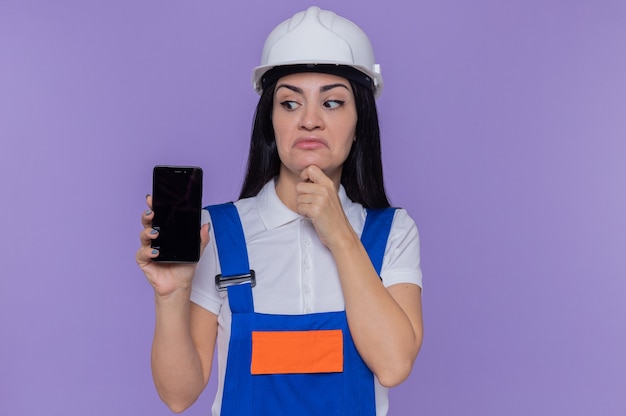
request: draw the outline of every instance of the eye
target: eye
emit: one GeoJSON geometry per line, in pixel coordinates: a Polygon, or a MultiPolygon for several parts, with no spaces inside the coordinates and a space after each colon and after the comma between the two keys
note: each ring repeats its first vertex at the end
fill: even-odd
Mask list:
{"type": "Polygon", "coordinates": [[[345,102],[341,100],[329,100],[324,102],[323,106],[330,109],[334,109],[338,108],[344,104],[345,102]]]}
{"type": "Polygon", "coordinates": [[[285,100],[286,101],[282,101],[280,104],[283,108],[289,111],[291,111],[296,109],[298,105],[297,102],[293,101],[285,100]]]}

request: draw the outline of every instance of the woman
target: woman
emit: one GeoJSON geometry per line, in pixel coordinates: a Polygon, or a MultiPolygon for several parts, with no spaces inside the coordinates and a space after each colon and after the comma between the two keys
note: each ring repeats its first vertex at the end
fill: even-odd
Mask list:
{"type": "Polygon", "coordinates": [[[143,229],[137,261],[155,290],[156,324],[152,354],[153,377],[161,398],[176,412],[183,411],[195,401],[208,382],[215,345],[218,349],[218,390],[213,407],[213,415],[319,415],[386,415],[388,410],[387,388],[401,383],[410,373],[422,342],[421,277],[417,228],[404,209],[391,210],[383,186],[379,132],[375,102],[382,89],[382,79],[367,36],[351,22],[314,6],[277,26],[266,40],[261,66],[254,70],[253,86],[261,94],[253,128],[247,173],[238,202],[205,210],[201,232],[203,255],[198,265],[165,265],[150,261],[159,254],[149,246],[158,233],[150,227],[153,215],[150,209],[142,215],[143,229]]]}

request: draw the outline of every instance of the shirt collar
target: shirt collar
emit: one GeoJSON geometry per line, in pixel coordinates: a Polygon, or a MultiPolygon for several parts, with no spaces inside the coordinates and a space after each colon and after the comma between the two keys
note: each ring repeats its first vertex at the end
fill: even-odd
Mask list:
{"type": "MultiPolygon", "coordinates": [[[[259,214],[264,225],[268,229],[277,228],[290,222],[303,218],[302,216],[288,208],[279,198],[276,193],[275,186],[275,178],[266,183],[257,196],[259,214]]],[[[343,186],[340,184],[338,195],[343,208],[346,213],[352,202],[348,197],[343,186]]]]}

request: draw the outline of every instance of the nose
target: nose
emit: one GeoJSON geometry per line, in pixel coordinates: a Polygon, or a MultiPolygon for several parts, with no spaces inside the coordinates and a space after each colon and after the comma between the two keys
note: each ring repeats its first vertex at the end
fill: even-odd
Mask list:
{"type": "Polygon", "coordinates": [[[315,106],[306,105],[301,113],[300,128],[306,130],[310,131],[323,128],[324,124],[323,118],[320,109],[315,106]]]}

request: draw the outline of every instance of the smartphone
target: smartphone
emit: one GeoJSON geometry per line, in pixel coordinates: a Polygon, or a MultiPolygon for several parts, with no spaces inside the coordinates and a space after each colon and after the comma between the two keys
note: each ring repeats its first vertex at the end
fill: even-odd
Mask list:
{"type": "Polygon", "coordinates": [[[160,165],[154,167],[153,172],[153,228],[159,232],[158,237],[152,241],[152,248],[159,249],[159,255],[153,260],[161,262],[194,263],[199,261],[200,253],[200,229],[202,202],[202,187],[203,173],[201,168],[194,166],[164,166],[160,165]]]}

